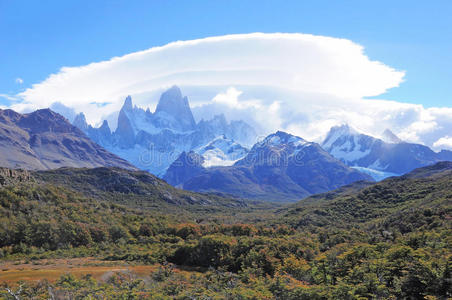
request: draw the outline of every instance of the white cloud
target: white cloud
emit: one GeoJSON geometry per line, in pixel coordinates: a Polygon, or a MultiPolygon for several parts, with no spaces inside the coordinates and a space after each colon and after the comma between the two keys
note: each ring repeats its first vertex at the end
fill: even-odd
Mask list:
{"type": "Polygon", "coordinates": [[[452,137],[447,136],[439,139],[433,144],[433,147],[437,149],[447,149],[452,150],[452,137]]]}
{"type": "Polygon", "coordinates": [[[23,82],[24,82],[22,78],[16,78],[15,82],[18,84],[23,84],[23,82]]]}
{"type": "Polygon", "coordinates": [[[6,94],[0,94],[0,98],[3,98],[10,101],[16,101],[20,99],[19,97],[6,94]]]}
{"type": "MultiPolygon", "coordinates": [[[[330,95],[308,94],[301,92],[270,91],[266,89],[260,96],[259,100],[252,98],[260,104],[259,108],[245,108],[238,106],[225,105],[221,106],[216,102],[197,107],[193,110],[200,115],[204,115],[211,110],[224,112],[229,119],[240,118],[259,124],[264,134],[278,129],[287,131],[309,140],[320,142],[332,126],[347,123],[362,132],[375,136],[380,136],[387,127],[405,141],[431,145],[440,138],[450,133],[452,126],[452,108],[425,108],[420,105],[384,100],[365,100],[358,98],[341,99],[330,95]]],[[[247,95],[254,95],[245,87],[235,91],[238,96],[232,103],[247,103],[247,95]]],[[[226,93],[219,93],[223,96],[226,93]]]]}
{"type": "MultiPolygon", "coordinates": [[[[187,41],[180,41],[100,62],[78,67],[64,67],[56,74],[52,74],[43,82],[35,84],[20,95],[30,109],[49,106],[54,102],[60,102],[79,111],[91,111],[95,108],[89,103],[96,102],[106,102],[111,103],[103,108],[104,113],[114,111],[125,96],[129,94],[140,94],[176,84],[183,86],[229,86],[244,85],[267,86],[292,90],[329,94],[345,97],[361,97],[378,95],[390,88],[398,86],[402,81],[405,72],[397,71],[379,62],[370,60],[363,52],[363,47],[348,40],[314,35],[277,33],[273,34],[255,33],[251,34],[230,35],[187,41]]],[[[103,114],[87,113],[88,121],[96,123],[103,114]]]]}
{"type": "Polygon", "coordinates": [[[140,106],[154,108],[160,93],[169,86],[177,84],[189,98],[196,118],[201,119],[223,111],[229,119],[243,119],[260,128],[263,133],[280,129],[295,133],[307,139],[319,141],[332,125],[347,123],[370,134],[378,135],[388,127],[403,139],[431,145],[449,133],[452,127],[452,108],[425,108],[420,105],[381,100],[363,100],[364,97],[379,95],[403,82],[404,73],[367,57],[362,46],[349,40],[322,36],[277,33],[273,34],[253,33],[251,34],[230,35],[187,41],[180,41],[100,62],[78,67],[64,67],[57,73],[19,94],[23,101],[12,105],[13,109],[23,111],[46,107],[58,102],[78,112],[83,111],[91,124],[98,124],[105,118],[112,119],[113,113],[119,110],[126,95],[132,95],[134,103],[140,106]]]}
{"type": "Polygon", "coordinates": [[[252,108],[257,109],[261,108],[261,105],[259,100],[253,100],[239,101],[239,97],[242,93],[242,92],[233,87],[229,87],[225,93],[220,93],[215,96],[212,100],[213,104],[214,103],[222,104],[234,109],[241,109],[252,108]]]}

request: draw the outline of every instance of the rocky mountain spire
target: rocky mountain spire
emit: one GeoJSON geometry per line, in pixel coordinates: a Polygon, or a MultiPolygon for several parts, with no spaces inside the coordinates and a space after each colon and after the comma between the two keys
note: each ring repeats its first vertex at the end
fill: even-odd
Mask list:
{"type": "Polygon", "coordinates": [[[86,121],[86,118],[83,112],[82,112],[75,116],[73,123],[74,126],[78,128],[84,132],[86,132],[88,128],[88,125],[86,121]]]}
{"type": "Polygon", "coordinates": [[[188,98],[182,96],[182,92],[177,86],[173,86],[162,94],[159,101],[155,111],[155,116],[159,118],[161,123],[165,123],[168,127],[182,131],[186,131],[195,130],[196,124],[189,105],[188,98]]]}
{"type": "Polygon", "coordinates": [[[126,148],[133,147],[135,140],[135,135],[132,124],[130,120],[128,115],[132,110],[133,106],[131,97],[127,96],[123,106],[119,113],[118,119],[118,123],[117,128],[115,132],[119,139],[119,144],[122,148],[126,148]]]}
{"type": "Polygon", "coordinates": [[[122,108],[124,110],[131,111],[133,108],[132,99],[130,95],[128,95],[125,100],[124,104],[122,108]]]}

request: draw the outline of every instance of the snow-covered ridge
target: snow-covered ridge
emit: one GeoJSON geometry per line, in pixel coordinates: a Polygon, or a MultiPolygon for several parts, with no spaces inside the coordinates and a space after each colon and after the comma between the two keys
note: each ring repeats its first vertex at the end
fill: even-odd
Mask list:
{"type": "Polygon", "coordinates": [[[197,153],[203,156],[204,160],[203,167],[221,166],[230,166],[240,159],[246,156],[249,150],[233,140],[228,138],[224,135],[223,135],[216,138],[210,142],[206,145],[200,147],[194,150],[197,153]]]}
{"type": "Polygon", "coordinates": [[[264,164],[273,161],[277,165],[281,163],[286,163],[292,159],[298,160],[303,158],[304,155],[302,151],[307,147],[315,144],[307,141],[300,137],[295,136],[285,132],[277,131],[277,132],[269,135],[263,140],[255,144],[245,158],[237,162],[237,164],[263,163],[264,164]]]}
{"type": "Polygon", "coordinates": [[[305,146],[312,143],[308,142],[307,141],[300,137],[295,136],[281,131],[277,131],[277,132],[266,137],[263,141],[256,144],[256,145],[260,147],[265,146],[269,146],[278,147],[282,145],[290,145],[296,148],[297,148],[301,146],[305,146]]]}
{"type": "Polygon", "coordinates": [[[333,127],[328,134],[322,145],[323,148],[335,157],[352,166],[359,160],[370,154],[372,146],[377,139],[362,133],[346,124],[344,125],[333,127]]]}
{"type": "Polygon", "coordinates": [[[387,129],[382,133],[382,139],[367,135],[356,130],[347,125],[332,127],[321,146],[333,156],[349,166],[359,168],[359,170],[368,174],[379,180],[389,176],[403,174],[412,171],[413,169],[433,164],[440,161],[452,159],[452,152],[437,153],[425,146],[418,144],[407,143],[398,138],[393,132],[387,129]]]}

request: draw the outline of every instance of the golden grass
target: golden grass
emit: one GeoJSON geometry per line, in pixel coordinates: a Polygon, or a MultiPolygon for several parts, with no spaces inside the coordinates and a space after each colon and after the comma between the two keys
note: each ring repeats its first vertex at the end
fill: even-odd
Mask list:
{"type": "Polygon", "coordinates": [[[46,279],[51,282],[58,280],[63,275],[69,273],[79,277],[90,274],[96,279],[101,279],[102,275],[108,272],[131,272],[139,276],[147,276],[158,269],[159,265],[130,265],[123,261],[108,262],[96,260],[91,258],[66,259],[48,260],[34,261],[33,263],[11,262],[4,262],[0,263],[0,283],[4,282],[10,285],[21,281],[30,282],[34,282],[46,279]]]}

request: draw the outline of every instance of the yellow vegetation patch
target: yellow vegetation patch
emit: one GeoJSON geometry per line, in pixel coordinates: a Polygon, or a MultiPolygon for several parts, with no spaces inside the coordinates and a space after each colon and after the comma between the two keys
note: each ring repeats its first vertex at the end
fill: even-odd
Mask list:
{"type": "Polygon", "coordinates": [[[33,263],[7,262],[0,263],[0,282],[5,282],[9,284],[13,284],[23,280],[27,282],[34,281],[46,280],[53,282],[59,279],[63,275],[69,273],[79,277],[90,274],[96,279],[102,279],[103,275],[109,272],[131,272],[139,276],[147,276],[158,269],[159,265],[130,265],[123,261],[106,261],[96,260],[92,258],[65,259],[45,260],[34,261],[33,263]]]}

